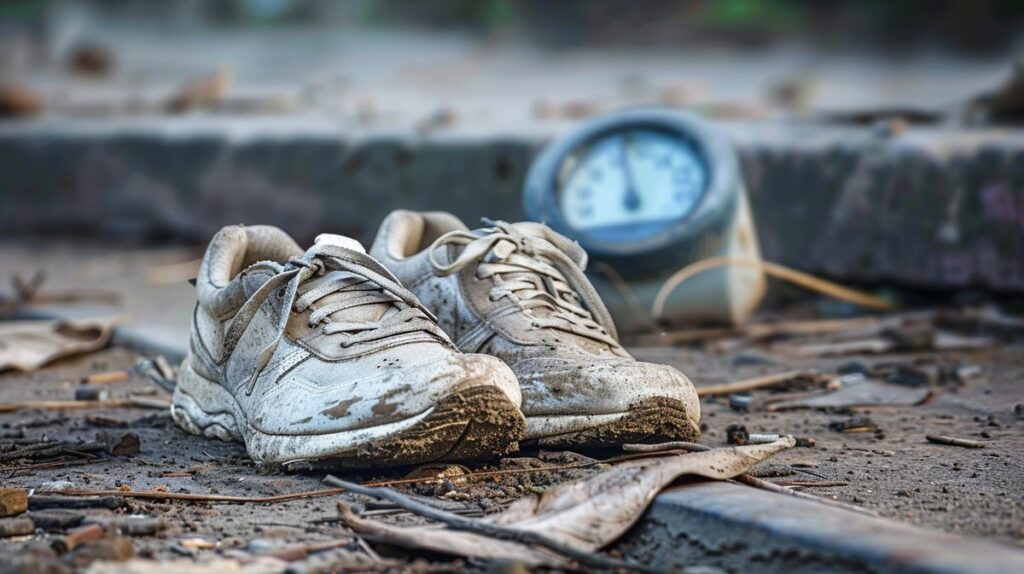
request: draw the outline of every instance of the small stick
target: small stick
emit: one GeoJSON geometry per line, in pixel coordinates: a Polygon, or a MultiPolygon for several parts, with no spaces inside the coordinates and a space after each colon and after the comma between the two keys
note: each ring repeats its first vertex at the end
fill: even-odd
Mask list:
{"type": "Polygon", "coordinates": [[[174,378],[173,371],[164,358],[162,364],[158,361],[164,357],[158,355],[157,359],[152,360],[144,358],[140,359],[133,368],[139,373],[145,376],[153,383],[169,394],[173,394],[176,384],[176,379],[174,378]]]}
{"type": "Polygon", "coordinates": [[[70,460],[65,460],[8,467],[0,466],[0,472],[15,472],[29,470],[37,470],[91,464],[98,464],[108,462],[108,460],[102,459],[72,459],[70,460]]]}
{"type": "Polygon", "coordinates": [[[33,519],[28,517],[17,517],[13,518],[0,518],[0,538],[20,536],[34,533],[36,525],[33,519]]]}
{"type": "Polygon", "coordinates": [[[794,370],[776,374],[762,376],[734,382],[717,385],[706,386],[697,388],[698,397],[703,397],[717,395],[723,395],[748,391],[771,386],[800,377],[817,375],[815,371],[801,370],[794,370]]]}
{"type": "Polygon", "coordinates": [[[321,497],[340,494],[346,491],[342,488],[317,490],[260,497],[254,497],[223,495],[209,495],[185,493],[145,491],[93,490],[39,490],[33,495],[60,495],[74,497],[102,496],[159,500],[181,500],[203,502],[262,503],[273,503],[297,499],[321,497]]]}
{"type": "Polygon", "coordinates": [[[800,480],[785,479],[772,481],[778,486],[791,487],[795,486],[800,487],[836,487],[846,486],[850,483],[838,481],[822,481],[800,480]]]}
{"type": "Polygon", "coordinates": [[[115,371],[93,374],[82,377],[79,384],[86,385],[92,385],[118,383],[124,382],[129,380],[129,373],[124,370],[115,371]]]}
{"type": "Polygon", "coordinates": [[[156,355],[153,359],[153,364],[162,376],[166,379],[171,380],[175,380],[176,376],[172,366],[169,363],[163,355],[156,355]]]}
{"type": "Polygon", "coordinates": [[[643,572],[657,572],[642,565],[629,563],[609,558],[596,553],[584,551],[542,533],[467,518],[418,502],[395,490],[379,487],[367,487],[339,479],[329,474],[324,480],[329,484],[369,497],[386,500],[426,518],[440,522],[453,529],[472,532],[494,538],[509,540],[523,544],[539,545],[591,567],[609,570],[622,569],[643,572]]]}
{"type": "Polygon", "coordinates": [[[294,544],[285,546],[270,553],[269,556],[288,562],[293,562],[304,558],[313,553],[345,546],[352,542],[353,538],[344,538],[340,539],[318,542],[294,544]]]}
{"type": "Polygon", "coordinates": [[[983,448],[987,445],[982,442],[973,440],[953,437],[942,435],[926,435],[926,440],[931,443],[957,446],[969,448],[983,448]]]}
{"type": "Polygon", "coordinates": [[[67,496],[59,494],[52,495],[48,494],[40,494],[38,491],[29,497],[28,505],[30,510],[51,509],[55,508],[72,509],[104,508],[109,509],[114,509],[123,506],[123,501],[112,496],[94,497],[83,497],[67,496]]]}
{"type": "Polygon", "coordinates": [[[101,409],[136,408],[143,408],[164,409],[169,408],[170,403],[151,399],[147,400],[137,398],[128,400],[82,401],[36,401],[0,404],[0,413],[8,413],[26,409],[49,410],[101,409]]]}
{"type": "Polygon", "coordinates": [[[84,543],[101,539],[105,536],[106,530],[101,524],[90,524],[70,530],[67,536],[54,542],[54,546],[57,551],[61,553],[69,552],[84,543]]]}

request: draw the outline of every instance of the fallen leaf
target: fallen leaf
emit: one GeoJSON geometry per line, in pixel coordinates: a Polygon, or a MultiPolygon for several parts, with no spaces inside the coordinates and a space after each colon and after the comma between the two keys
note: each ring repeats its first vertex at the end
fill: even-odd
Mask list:
{"type": "Polygon", "coordinates": [[[10,369],[26,372],[35,370],[61,357],[94,351],[103,348],[109,341],[117,320],[108,318],[65,321],[20,321],[0,323],[0,372],[10,369]]]}
{"type": "MultiPolygon", "coordinates": [[[[728,479],[743,473],[751,466],[795,445],[793,437],[785,437],[773,443],[716,449],[702,452],[650,458],[623,463],[589,477],[557,486],[538,496],[531,496],[518,500],[502,513],[480,520],[519,530],[537,532],[584,551],[595,551],[617,539],[635,523],[658,493],[680,476],[691,475],[714,479],[728,479]]],[[[398,527],[360,518],[343,507],[343,521],[357,532],[375,535],[390,543],[463,556],[496,559],[514,559],[530,565],[546,564],[553,565],[564,564],[564,558],[522,543],[497,539],[471,532],[433,527],[398,527]]]]}

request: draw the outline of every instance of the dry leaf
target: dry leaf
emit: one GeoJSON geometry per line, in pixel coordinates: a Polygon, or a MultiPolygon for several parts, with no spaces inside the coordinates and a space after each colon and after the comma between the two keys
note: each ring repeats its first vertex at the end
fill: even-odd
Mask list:
{"type": "Polygon", "coordinates": [[[103,348],[109,341],[117,320],[106,318],[65,321],[30,321],[0,322],[0,372],[10,369],[26,372],[35,370],[59,358],[74,354],[89,352],[103,348]]]}
{"type": "MultiPolygon", "coordinates": [[[[785,437],[773,443],[716,449],[704,452],[652,458],[628,462],[583,479],[559,485],[538,496],[526,497],[512,504],[506,511],[482,520],[524,531],[538,532],[584,551],[597,550],[617,539],[636,522],[656,495],[666,486],[682,475],[693,475],[716,479],[732,478],[746,471],[749,467],[793,446],[796,441],[791,437],[785,437]]],[[[394,544],[465,556],[495,559],[514,559],[531,565],[564,563],[564,559],[527,545],[468,532],[430,527],[396,527],[358,517],[346,511],[342,519],[356,531],[375,535],[394,544]]]]}

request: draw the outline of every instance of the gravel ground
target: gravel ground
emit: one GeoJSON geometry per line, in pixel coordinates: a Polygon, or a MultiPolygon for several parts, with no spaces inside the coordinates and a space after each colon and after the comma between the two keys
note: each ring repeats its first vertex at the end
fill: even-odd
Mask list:
{"type": "MultiPolygon", "coordinates": [[[[1003,347],[983,352],[860,357],[867,364],[931,359],[941,364],[981,365],[982,375],[955,391],[944,391],[921,406],[860,409],[849,412],[790,411],[784,412],[742,412],[731,410],[726,397],[704,399],[704,444],[725,446],[727,425],[744,424],[750,432],[779,432],[814,438],[817,446],[790,450],[772,461],[797,466],[799,473],[771,480],[839,481],[842,485],[808,491],[871,508],[888,518],[1024,547],[1024,475],[1020,381],[1024,372],[1024,353],[1020,347],[1003,347]],[[855,415],[870,416],[878,432],[844,433],[828,429],[830,424],[855,415]],[[986,448],[976,449],[926,443],[924,434],[941,434],[983,441],[986,448]]],[[[99,432],[137,432],[142,451],[131,457],[101,456],[79,465],[45,469],[10,470],[15,466],[6,462],[3,485],[36,488],[122,489],[248,496],[269,496],[324,488],[319,474],[290,474],[252,464],[242,446],[188,435],[176,428],[165,411],[130,408],[102,410],[46,411],[25,410],[0,415],[0,435],[88,442],[99,432]],[[123,428],[107,428],[120,420],[123,428]]],[[[135,555],[165,559],[231,557],[238,549],[256,555],[289,544],[348,539],[351,535],[337,520],[337,496],[264,504],[219,504],[127,499],[120,508],[73,511],[88,516],[144,515],[164,521],[160,534],[133,536],[135,555]]],[[[516,457],[471,465],[346,475],[361,482],[448,473],[453,479],[437,483],[400,486],[407,492],[442,499],[469,516],[495,511],[518,497],[597,470],[600,465],[578,468],[581,463],[616,454],[525,451],[516,457]],[[466,470],[516,470],[488,482],[464,484],[457,477],[466,470]],[[577,468],[538,472],[521,470],[552,464],[577,468]]],[[[721,352],[651,347],[633,350],[640,359],[676,364],[700,386],[809,366],[830,373],[851,357],[835,360],[788,361],[756,351],[721,352]]],[[[0,402],[70,399],[83,375],[130,368],[137,355],[122,349],[110,349],[87,356],[63,360],[34,374],[0,374],[0,402]]],[[[391,569],[390,556],[409,558],[401,552],[355,540],[340,548],[349,564],[362,561],[371,569],[391,569]]],[[[60,528],[50,533],[10,538],[0,541],[0,553],[44,546],[63,535],[60,528]]],[[[416,520],[411,515],[361,500],[342,497],[373,518],[393,522],[416,520]]],[[[126,382],[108,385],[113,399],[154,392],[155,386],[137,375],[126,382]]],[[[442,562],[429,555],[412,569],[483,567],[475,564],[442,562]]],[[[88,546],[63,558],[81,567],[104,551],[88,546]]],[[[755,397],[767,397],[770,391],[756,391],[755,397]]]]}

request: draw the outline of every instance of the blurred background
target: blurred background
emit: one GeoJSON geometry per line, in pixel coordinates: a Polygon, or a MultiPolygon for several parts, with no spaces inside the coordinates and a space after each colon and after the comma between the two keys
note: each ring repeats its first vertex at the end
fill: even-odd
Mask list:
{"type": "Polygon", "coordinates": [[[817,2],[809,0],[600,1],[484,0],[296,0],[74,1],[9,0],[0,7],[0,263],[11,273],[45,268],[49,284],[88,286],[135,281],[150,300],[173,284],[171,300],[191,298],[186,281],[211,234],[227,223],[269,223],[282,226],[302,243],[327,230],[370,242],[382,217],[395,208],[450,210],[472,224],[481,218],[523,219],[522,181],[539,148],[565,131],[603,114],[631,106],[654,105],[686,109],[709,119],[737,148],[764,258],[852,284],[951,298],[1016,297],[1024,288],[1024,65],[1024,4],[1015,0],[817,2]]]}

